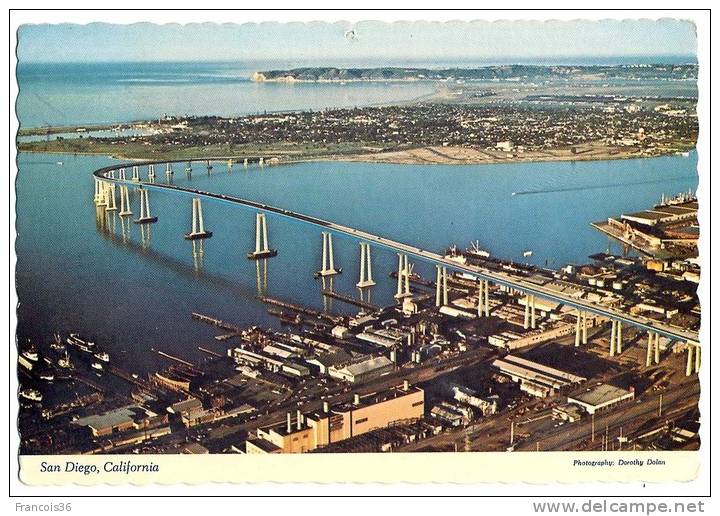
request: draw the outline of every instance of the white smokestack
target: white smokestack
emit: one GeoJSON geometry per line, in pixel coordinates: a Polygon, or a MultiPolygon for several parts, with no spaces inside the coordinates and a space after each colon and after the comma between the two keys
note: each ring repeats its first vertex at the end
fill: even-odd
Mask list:
{"type": "Polygon", "coordinates": [[[292,430],[291,415],[291,414],[289,411],[287,414],[287,431],[289,434],[292,430]]]}
{"type": "Polygon", "coordinates": [[[302,426],[302,415],[300,411],[301,410],[297,410],[296,414],[297,430],[301,430],[302,426]]]}

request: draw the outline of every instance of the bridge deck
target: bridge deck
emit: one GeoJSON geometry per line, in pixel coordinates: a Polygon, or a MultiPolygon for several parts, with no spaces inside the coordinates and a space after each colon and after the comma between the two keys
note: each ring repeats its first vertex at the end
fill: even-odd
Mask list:
{"type": "MultiPolygon", "coordinates": [[[[168,162],[147,161],[106,167],[93,172],[95,177],[104,181],[157,190],[167,190],[204,197],[226,203],[244,206],[314,225],[369,242],[396,252],[400,252],[449,269],[468,273],[493,283],[518,290],[526,294],[538,296],[583,311],[622,322],[643,330],[654,332],[671,339],[683,341],[700,346],[698,333],[666,325],[645,317],[628,314],[622,311],[564,295],[528,281],[502,272],[492,271],[481,267],[459,263],[433,252],[372,234],[362,230],[335,223],[311,216],[237,197],[167,184],[115,179],[106,177],[107,172],[125,167],[163,164],[168,162]]],[[[187,162],[228,161],[231,157],[214,157],[192,160],[175,160],[170,162],[187,162]]]]}

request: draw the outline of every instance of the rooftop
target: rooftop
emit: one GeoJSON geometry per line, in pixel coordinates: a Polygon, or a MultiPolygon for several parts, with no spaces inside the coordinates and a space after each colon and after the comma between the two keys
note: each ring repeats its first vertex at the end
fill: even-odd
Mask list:
{"type": "Polygon", "coordinates": [[[573,396],[569,396],[568,400],[576,400],[588,405],[594,406],[598,406],[615,401],[619,398],[632,394],[632,391],[613,386],[605,383],[600,383],[583,392],[577,394],[573,396]]]}

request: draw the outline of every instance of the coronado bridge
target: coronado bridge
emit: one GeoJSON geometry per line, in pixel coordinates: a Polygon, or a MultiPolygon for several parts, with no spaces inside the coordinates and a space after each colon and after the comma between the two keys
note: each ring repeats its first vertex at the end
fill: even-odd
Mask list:
{"type": "MultiPolygon", "coordinates": [[[[700,359],[700,340],[697,332],[677,327],[615,307],[592,302],[565,294],[530,281],[525,277],[507,272],[491,270],[478,266],[462,263],[434,252],[345,225],[247,199],[170,184],[174,164],[187,163],[186,172],[191,173],[193,163],[204,163],[210,172],[213,163],[225,162],[231,167],[236,163],[264,165],[263,158],[206,157],[192,159],[156,161],[141,161],[114,165],[95,170],[95,203],[116,210],[116,185],[120,186],[121,205],[130,213],[127,188],[137,187],[147,192],[141,198],[141,217],[134,222],[156,222],[158,217],[150,217],[148,191],[168,191],[193,197],[193,230],[185,236],[190,239],[210,237],[212,233],[204,230],[199,199],[203,198],[217,202],[248,207],[257,210],[256,251],[247,255],[251,258],[260,258],[274,255],[267,245],[267,232],[266,213],[316,226],[329,233],[343,234],[354,238],[365,244],[387,249],[405,256],[405,265],[409,256],[436,265],[438,273],[437,298],[439,305],[442,297],[441,288],[443,283],[447,289],[447,271],[457,271],[476,277],[481,285],[480,303],[484,283],[486,302],[489,295],[487,284],[498,285],[525,295],[526,328],[531,320],[534,328],[535,312],[535,298],[544,299],[573,308],[578,313],[577,342],[582,329],[586,339],[585,314],[591,314],[611,321],[613,326],[610,353],[622,352],[621,329],[623,324],[648,332],[647,364],[651,363],[651,345],[654,349],[657,363],[659,351],[658,338],[662,336],[674,341],[686,342],[688,346],[688,374],[691,369],[698,370],[700,359]],[[168,183],[156,182],[156,168],[165,167],[168,183]],[[143,168],[147,170],[147,178],[141,178],[139,172],[143,168]]],[[[372,277],[363,276],[358,286],[373,285],[372,277]]],[[[365,247],[361,270],[365,270],[365,247]]],[[[369,269],[369,248],[367,248],[367,264],[369,269]]]]}

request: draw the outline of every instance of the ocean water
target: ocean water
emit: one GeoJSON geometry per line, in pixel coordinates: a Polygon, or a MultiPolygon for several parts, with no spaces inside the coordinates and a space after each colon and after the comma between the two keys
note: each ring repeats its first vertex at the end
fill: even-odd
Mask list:
{"type": "Polygon", "coordinates": [[[52,125],[101,124],[154,119],[167,115],[213,115],[232,116],[265,112],[362,106],[403,102],[434,93],[437,85],[430,83],[388,83],[310,84],[256,83],[249,80],[254,71],[267,69],[268,63],[249,65],[221,63],[107,63],[81,64],[33,64],[20,64],[17,71],[19,90],[16,108],[21,127],[36,127],[52,125]]]}
{"type": "MultiPolygon", "coordinates": [[[[243,325],[278,325],[257,298],[257,264],[244,256],[254,246],[254,211],[203,201],[206,226],[215,236],[204,242],[202,260],[183,236],[190,228],[190,198],[167,192],[151,192],[151,210],[159,219],[144,240],[140,226],[128,224],[125,232],[117,214],[99,218],[92,200],[93,190],[92,171],[115,161],[105,157],[21,154],[17,182],[17,244],[18,336],[44,342],[56,331],[77,331],[94,338],[137,373],[154,369],[164,363],[151,347],[190,359],[200,356],[197,346],[220,350],[225,347],[211,338],[218,332],[189,318],[193,310],[243,325]]],[[[439,252],[452,243],[465,247],[474,239],[495,256],[557,268],[567,263],[587,262],[587,255],[607,249],[608,239],[589,226],[592,221],[648,207],[663,195],[697,188],[696,154],[637,160],[479,165],[408,165],[319,162],[264,168],[235,166],[232,171],[218,162],[210,176],[198,165],[189,180],[180,165],[175,167],[175,183],[248,198],[332,220],[439,252]],[[525,249],[534,250],[531,259],[521,256],[525,249]]],[[[319,281],[311,276],[320,266],[321,238],[318,228],[268,215],[269,239],[279,256],[268,261],[267,295],[322,309],[319,281]]],[[[335,236],[336,265],[345,269],[335,280],[335,291],[357,296],[359,243],[348,237],[335,236]]],[[[396,257],[388,251],[373,249],[374,278],[373,303],[391,303],[396,283],[388,275],[396,266],[396,257]]],[[[357,309],[334,300],[333,310],[353,314],[357,309]]],[[[430,264],[416,263],[416,270],[427,277],[434,273],[430,264]]],[[[133,210],[138,211],[137,198],[132,197],[133,210]]]]}
{"type": "MultiPolygon", "coordinates": [[[[221,63],[19,63],[16,73],[19,87],[16,109],[21,127],[115,123],[154,119],[167,115],[209,115],[230,116],[280,111],[335,108],[391,104],[421,98],[435,92],[440,85],[433,82],[361,83],[265,83],[261,84],[250,81],[252,73],[259,70],[292,68],[299,66],[407,66],[437,68],[457,66],[474,67],[524,61],[520,59],[503,61],[431,62],[398,63],[386,62],[347,63],[285,62],[221,63]]],[[[693,81],[634,81],[608,80],[604,82],[617,94],[636,95],[697,96],[697,87],[693,81]]],[[[580,64],[595,65],[608,64],[693,62],[690,57],[655,56],[643,58],[572,58],[549,61],[535,60],[532,64],[580,64]]],[[[560,88],[567,88],[573,85],[561,81],[560,88]]],[[[487,83],[486,87],[495,87],[498,83],[487,83]]]]}

